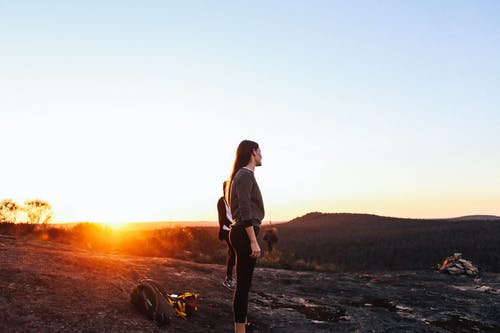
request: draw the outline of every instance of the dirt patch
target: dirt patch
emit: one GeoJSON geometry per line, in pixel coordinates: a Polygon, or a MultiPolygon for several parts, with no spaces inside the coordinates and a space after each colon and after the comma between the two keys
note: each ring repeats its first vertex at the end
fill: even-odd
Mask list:
{"type": "MultiPolygon", "coordinates": [[[[232,332],[232,294],[221,285],[225,269],[220,265],[201,264],[166,258],[152,258],[106,254],[74,249],[66,245],[8,237],[0,237],[0,315],[1,331],[12,332],[201,332],[232,332]],[[140,277],[149,277],[159,282],[172,294],[191,290],[200,294],[199,311],[186,320],[175,316],[167,327],[160,329],[152,322],[138,313],[130,304],[129,294],[140,277]]],[[[278,332],[403,332],[487,332],[500,331],[500,319],[496,310],[500,307],[500,294],[487,291],[500,289],[500,275],[484,273],[480,280],[440,274],[430,271],[357,274],[353,273],[337,274],[287,271],[257,267],[250,296],[249,319],[253,324],[252,333],[278,332]]]]}

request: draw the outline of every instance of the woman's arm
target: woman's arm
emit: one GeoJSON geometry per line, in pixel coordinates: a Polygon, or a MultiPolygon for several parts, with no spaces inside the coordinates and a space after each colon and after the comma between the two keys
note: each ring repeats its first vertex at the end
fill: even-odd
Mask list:
{"type": "Polygon", "coordinates": [[[251,252],[250,256],[256,258],[260,256],[261,252],[261,250],[257,241],[257,240],[253,226],[248,226],[250,227],[245,227],[245,230],[250,240],[251,252]]]}

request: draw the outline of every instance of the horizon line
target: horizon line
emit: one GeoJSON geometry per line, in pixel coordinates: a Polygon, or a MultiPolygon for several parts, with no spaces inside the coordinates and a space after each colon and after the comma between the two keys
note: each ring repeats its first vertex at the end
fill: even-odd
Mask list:
{"type": "MultiPolygon", "coordinates": [[[[290,219],[267,220],[263,220],[261,224],[268,223],[285,223],[304,216],[315,213],[324,214],[338,214],[361,215],[366,215],[390,218],[424,220],[441,220],[469,218],[473,217],[494,218],[500,219],[500,215],[490,214],[472,214],[459,216],[443,217],[405,217],[384,215],[369,213],[336,212],[328,212],[312,211],[307,213],[300,215],[290,219]]],[[[218,220],[198,219],[193,220],[176,220],[132,221],[115,222],[95,221],[61,221],[49,223],[50,224],[69,224],[88,223],[111,224],[129,224],[152,223],[218,223],[218,220]]]]}

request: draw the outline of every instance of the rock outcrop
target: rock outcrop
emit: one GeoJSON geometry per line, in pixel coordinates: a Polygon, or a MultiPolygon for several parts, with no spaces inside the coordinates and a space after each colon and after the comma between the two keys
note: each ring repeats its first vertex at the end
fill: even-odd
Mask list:
{"type": "Polygon", "coordinates": [[[448,273],[454,275],[464,274],[466,275],[476,277],[480,272],[478,267],[472,264],[472,262],[468,260],[462,258],[462,253],[454,253],[454,254],[446,258],[441,265],[438,265],[438,270],[443,273],[448,273]]]}
{"type": "MultiPolygon", "coordinates": [[[[221,285],[225,267],[217,265],[203,264],[165,258],[151,258],[104,254],[74,249],[68,246],[35,240],[19,239],[0,235],[0,332],[7,332],[204,332],[232,332],[231,293],[221,285]],[[138,279],[146,276],[159,282],[171,293],[193,291],[200,293],[197,312],[186,320],[175,316],[166,328],[160,329],[151,321],[136,312],[130,303],[129,294],[138,279]]],[[[256,268],[249,306],[249,319],[253,324],[252,332],[296,332],[500,332],[500,275],[485,273],[474,279],[461,275],[441,274],[435,271],[378,272],[368,273],[332,273],[303,272],[256,268]]]]}

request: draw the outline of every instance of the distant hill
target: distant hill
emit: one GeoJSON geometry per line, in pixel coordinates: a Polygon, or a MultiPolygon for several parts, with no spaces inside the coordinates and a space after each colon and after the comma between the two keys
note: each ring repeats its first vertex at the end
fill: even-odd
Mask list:
{"type": "Polygon", "coordinates": [[[492,215],[473,215],[454,218],[441,218],[427,219],[405,218],[389,217],[370,214],[346,213],[330,213],[312,212],[293,219],[287,223],[280,226],[289,227],[321,227],[326,226],[330,227],[344,225],[347,223],[354,223],[364,225],[382,222],[425,222],[448,221],[500,221],[500,217],[492,215]]]}
{"type": "Polygon", "coordinates": [[[500,216],[490,215],[468,215],[470,216],[466,216],[455,218],[453,218],[453,220],[462,221],[500,221],[500,216]]]}
{"type": "Polygon", "coordinates": [[[331,226],[349,223],[369,223],[387,221],[402,221],[407,219],[396,218],[390,217],[386,217],[370,214],[341,213],[328,213],[312,212],[296,218],[281,226],[300,227],[312,227],[331,226]]]}
{"type": "Polygon", "coordinates": [[[333,264],[340,270],[364,270],[375,269],[400,270],[418,268],[428,268],[434,264],[441,263],[444,258],[456,252],[461,252],[466,257],[488,271],[500,272],[500,218],[495,219],[490,216],[478,216],[447,219],[408,219],[365,214],[335,213],[325,213],[313,212],[277,226],[279,238],[276,248],[291,256],[295,260],[303,260],[320,264],[333,264]]]}

